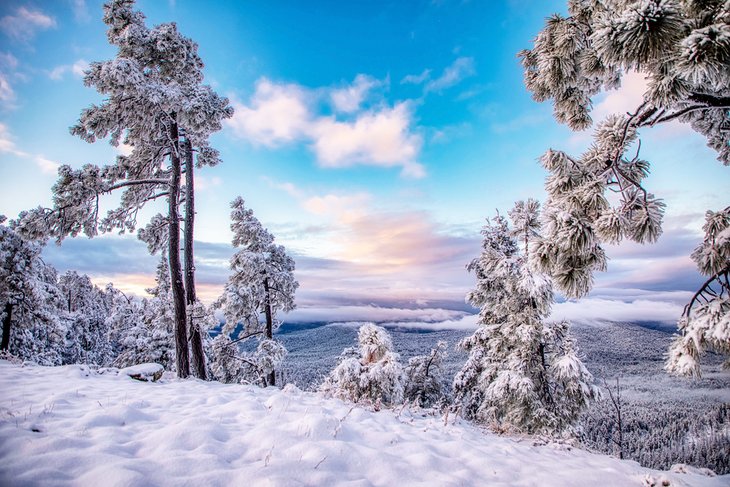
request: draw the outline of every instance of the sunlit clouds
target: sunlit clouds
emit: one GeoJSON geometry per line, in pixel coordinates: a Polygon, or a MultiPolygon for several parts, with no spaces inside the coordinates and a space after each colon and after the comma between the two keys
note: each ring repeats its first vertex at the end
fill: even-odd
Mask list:
{"type": "Polygon", "coordinates": [[[408,178],[423,178],[426,174],[425,168],[418,160],[423,138],[413,128],[413,111],[409,102],[403,101],[390,106],[381,104],[368,108],[362,106],[370,90],[384,83],[365,75],[358,75],[351,85],[341,88],[308,89],[296,84],[279,84],[263,78],[258,81],[253,95],[247,104],[234,100],[235,115],[226,123],[234,135],[252,143],[273,147],[291,143],[303,143],[311,149],[319,166],[325,168],[345,168],[357,165],[367,165],[383,167],[400,167],[402,176],[408,178]],[[326,99],[335,108],[331,114],[323,113],[322,98],[326,99]],[[342,118],[338,113],[347,115],[342,118]]]}

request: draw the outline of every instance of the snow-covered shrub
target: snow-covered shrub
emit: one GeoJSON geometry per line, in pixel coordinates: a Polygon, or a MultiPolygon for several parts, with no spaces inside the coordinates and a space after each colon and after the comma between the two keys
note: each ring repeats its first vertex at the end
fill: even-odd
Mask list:
{"type": "Polygon", "coordinates": [[[358,350],[349,349],[345,350],[340,362],[330,373],[320,387],[320,391],[328,395],[355,402],[365,402],[373,405],[377,408],[381,404],[388,406],[401,403],[403,399],[403,390],[404,372],[398,356],[393,350],[392,340],[384,328],[369,323],[361,326],[358,332],[358,350]]]}
{"type": "MultiPolygon", "coordinates": [[[[581,362],[568,331],[567,323],[545,324],[544,320],[549,314],[553,298],[550,278],[530,268],[513,235],[523,236],[525,249],[536,232],[511,229],[506,219],[498,215],[483,230],[482,254],[467,266],[477,276],[476,288],[467,295],[467,302],[480,309],[478,329],[458,345],[468,353],[467,361],[454,379],[453,386],[456,405],[466,418],[493,425],[502,430],[554,435],[569,431],[588,402],[599,393],[592,383],[592,377],[581,362]]],[[[513,217],[523,211],[537,212],[537,206],[521,204],[510,213],[513,217]]],[[[534,225],[526,222],[537,222],[536,214],[528,218],[516,218],[519,224],[534,225]]]]}
{"type": "Polygon", "coordinates": [[[447,342],[439,341],[429,354],[410,358],[405,370],[404,400],[413,402],[421,407],[432,407],[445,399],[446,389],[443,367],[446,356],[447,342]]]}
{"type": "Polygon", "coordinates": [[[210,361],[210,369],[213,377],[220,382],[229,383],[236,383],[255,384],[263,386],[272,385],[268,379],[272,373],[278,368],[287,354],[287,350],[279,341],[266,339],[260,340],[254,352],[243,352],[236,341],[231,340],[229,335],[222,333],[213,339],[210,345],[210,353],[212,357],[210,361]]]}

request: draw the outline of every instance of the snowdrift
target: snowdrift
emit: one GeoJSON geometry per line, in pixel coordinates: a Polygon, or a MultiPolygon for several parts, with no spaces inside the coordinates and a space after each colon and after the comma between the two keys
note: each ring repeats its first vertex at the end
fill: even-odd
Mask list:
{"type": "Polygon", "coordinates": [[[673,486],[729,486],[730,475],[713,477],[692,473],[664,472],[643,468],[636,463],[554,444],[537,445],[531,440],[494,435],[467,423],[420,416],[406,410],[373,412],[288,386],[284,390],[165,378],[158,382],[140,382],[114,370],[96,372],[83,365],[57,367],[23,366],[0,360],[0,485],[29,486],[178,486],[247,485],[286,486],[297,485],[400,486],[412,485],[585,486],[661,485],[666,480],[673,486]]]}

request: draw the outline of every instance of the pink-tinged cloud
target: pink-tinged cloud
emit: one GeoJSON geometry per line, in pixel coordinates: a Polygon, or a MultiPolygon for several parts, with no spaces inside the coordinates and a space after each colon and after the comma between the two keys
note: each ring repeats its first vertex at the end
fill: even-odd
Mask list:
{"type": "Polygon", "coordinates": [[[358,74],[352,84],[343,88],[333,90],[330,94],[331,101],[337,111],[344,113],[352,113],[358,111],[371,90],[382,85],[383,83],[370,76],[362,74],[358,74]]]}

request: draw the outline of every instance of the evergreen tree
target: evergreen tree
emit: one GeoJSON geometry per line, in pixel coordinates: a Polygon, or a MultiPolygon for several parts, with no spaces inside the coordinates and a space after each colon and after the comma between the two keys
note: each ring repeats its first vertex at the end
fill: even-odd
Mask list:
{"type": "Polygon", "coordinates": [[[88,276],[79,274],[74,271],[68,271],[58,278],[58,285],[62,300],[60,319],[65,323],[66,335],[66,346],[63,359],[64,363],[88,363],[100,365],[106,365],[111,359],[112,352],[109,341],[108,317],[112,311],[107,306],[104,292],[92,283],[88,276]]]}
{"type": "Polygon", "coordinates": [[[454,379],[453,387],[456,403],[466,418],[495,425],[501,429],[552,435],[568,431],[576,421],[580,412],[598,392],[592,384],[592,377],[580,360],[573,342],[569,336],[567,323],[545,324],[544,320],[549,314],[553,299],[551,283],[547,276],[532,270],[513,235],[524,236],[525,248],[536,230],[537,206],[534,202],[520,203],[510,212],[519,224],[511,230],[506,219],[498,215],[482,231],[484,238],[481,255],[466,267],[477,275],[477,287],[467,295],[467,302],[480,309],[479,327],[473,335],[462,340],[459,346],[468,353],[467,361],[454,379]]]}
{"type": "Polygon", "coordinates": [[[118,295],[111,319],[112,334],[118,353],[113,365],[125,367],[143,363],[154,362],[163,365],[167,371],[175,371],[175,349],[172,332],[175,324],[167,259],[164,252],[157,269],[156,286],[146,290],[152,296],[146,300],[128,299],[122,295],[118,295]]]}
{"type": "Polygon", "coordinates": [[[231,229],[234,233],[233,246],[240,249],[231,257],[230,266],[232,273],[216,306],[224,310],[225,322],[221,335],[216,338],[214,349],[222,362],[213,367],[221,370],[221,377],[228,377],[233,369],[241,371],[241,367],[229,365],[229,361],[242,357],[232,348],[236,343],[257,335],[262,338],[254,356],[245,359],[256,373],[264,373],[263,382],[267,385],[275,385],[275,370],[286,352],[283,346],[274,340],[273,332],[281,323],[276,317],[278,312],[289,312],[295,308],[294,297],[298,284],[293,274],[296,265],[283,246],[274,244],[274,236],[264,228],[250,209],[245,208],[243,199],[238,197],[231,204],[231,229]],[[238,334],[232,340],[231,336],[238,327],[238,334]]]}
{"type": "Polygon", "coordinates": [[[447,355],[446,348],[448,344],[444,341],[439,341],[429,354],[410,358],[405,369],[405,375],[404,400],[411,401],[421,407],[430,407],[435,406],[445,399],[447,389],[444,377],[444,361],[447,355]]]}
{"type": "Polygon", "coordinates": [[[4,225],[5,217],[0,214],[0,316],[2,320],[2,338],[0,342],[0,351],[6,351],[25,360],[31,360],[43,365],[61,365],[64,346],[65,331],[58,317],[61,303],[61,294],[58,288],[56,270],[45,264],[40,257],[42,247],[40,243],[26,241],[12,229],[4,225]]]}
{"type": "MultiPolygon", "coordinates": [[[[553,15],[535,39],[533,48],[520,53],[525,71],[525,84],[537,101],[553,100],[555,119],[578,131],[590,127],[592,98],[603,90],[617,87],[627,71],[644,74],[647,84],[642,103],[630,113],[610,115],[598,124],[592,146],[578,158],[550,149],[542,158],[542,163],[550,173],[546,182],[548,198],[544,215],[544,238],[535,242],[537,264],[552,276],[560,290],[570,297],[584,297],[592,288],[594,271],[606,270],[606,257],[601,243],[617,243],[626,238],[640,243],[653,242],[660,236],[665,204],[647,189],[644,182],[651,165],[640,157],[639,130],[676,120],[686,123],[705,138],[723,164],[730,165],[730,132],[728,128],[730,101],[730,4],[725,1],[629,0],[585,1],[569,0],[567,16],[553,15]],[[609,191],[619,196],[610,200],[609,191]]],[[[728,290],[729,254],[719,252],[710,266],[704,265],[702,256],[692,255],[709,278],[689,304],[679,324],[683,336],[672,347],[668,370],[684,374],[698,374],[697,357],[707,345],[727,354],[728,290]]],[[[720,232],[708,232],[708,238],[722,238],[720,232]]],[[[729,206],[713,215],[728,214],[729,206]]]]}
{"type": "Polygon", "coordinates": [[[676,336],[671,345],[665,369],[674,374],[699,377],[701,372],[699,361],[702,354],[708,349],[725,355],[726,359],[723,367],[730,368],[730,206],[723,211],[717,212],[708,211],[706,215],[705,234],[703,241],[693,252],[692,257],[701,272],[709,277],[687,305],[679,322],[680,335],[676,336]]]}
{"type": "Polygon", "coordinates": [[[208,136],[221,128],[221,120],[233,114],[228,102],[202,83],[202,62],[197,53],[197,44],[178,33],[175,23],[162,24],[149,29],[145,24],[143,13],[133,10],[134,0],[113,0],[103,7],[109,42],[118,48],[116,57],[108,61],[92,63],[83,81],[106,97],[104,101],[83,111],[78,124],[70,131],[89,143],[108,136],[114,146],[122,140],[133,149],[129,156],[119,156],[114,164],[102,167],[87,164],[77,171],[66,165],[59,168],[59,179],[53,189],[54,208],[40,208],[21,214],[16,227],[30,237],[55,236],[58,240],[83,233],[90,237],[113,230],[132,231],[137,227],[137,213],[145,204],[158,198],[166,198],[168,205],[167,217],[157,216],[140,235],[154,251],[167,244],[174,304],[177,372],[181,378],[189,375],[188,326],[193,328],[193,371],[203,378],[205,374],[202,352],[202,338],[195,324],[188,321],[187,306],[194,305],[192,244],[193,232],[192,184],[187,189],[188,213],[186,236],[188,295],[186,299],[179,252],[180,228],[179,207],[182,195],[182,169],[191,179],[193,168],[191,150],[197,150],[197,167],[219,163],[218,152],[208,145],[208,136]],[[116,190],[122,190],[120,205],[107,213],[106,217],[99,218],[99,196],[116,190]]]}
{"type": "Polygon", "coordinates": [[[403,392],[404,372],[398,356],[393,350],[392,342],[388,333],[384,328],[369,323],[361,326],[358,332],[358,349],[345,349],[338,365],[333,369],[320,387],[320,391],[328,395],[355,402],[363,401],[372,405],[377,409],[382,404],[388,406],[401,403],[403,399],[403,392]]]}

